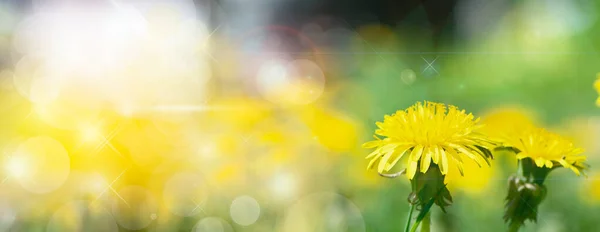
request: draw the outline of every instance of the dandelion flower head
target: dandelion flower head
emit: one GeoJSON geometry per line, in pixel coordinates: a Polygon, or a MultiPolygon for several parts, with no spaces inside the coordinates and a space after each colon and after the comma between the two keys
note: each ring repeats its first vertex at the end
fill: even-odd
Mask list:
{"type": "Polygon", "coordinates": [[[510,145],[518,150],[516,158],[520,160],[526,158],[530,158],[535,162],[536,166],[541,167],[552,168],[556,166],[562,166],[570,169],[578,175],[585,167],[584,161],[586,160],[586,156],[581,155],[584,151],[583,149],[577,147],[569,140],[557,134],[548,131],[542,128],[531,128],[519,136],[514,138],[510,145]]]}
{"type": "Polygon", "coordinates": [[[363,147],[376,149],[365,158],[370,159],[369,168],[377,164],[379,174],[389,171],[401,160],[405,163],[407,178],[412,179],[418,170],[424,174],[434,164],[438,166],[442,175],[446,175],[451,165],[456,165],[462,174],[463,160],[468,159],[475,161],[479,166],[485,163],[489,164],[491,156],[490,150],[494,148],[496,143],[476,131],[482,126],[478,124],[479,119],[454,106],[425,101],[424,103],[419,102],[405,110],[400,110],[392,115],[386,115],[383,122],[377,122],[378,129],[374,132],[376,140],[365,143],[363,147]]]}

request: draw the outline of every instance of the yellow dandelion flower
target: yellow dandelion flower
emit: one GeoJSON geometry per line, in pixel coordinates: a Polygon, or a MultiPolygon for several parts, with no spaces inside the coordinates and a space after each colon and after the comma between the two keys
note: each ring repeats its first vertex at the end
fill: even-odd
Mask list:
{"type": "Polygon", "coordinates": [[[515,137],[511,143],[511,147],[518,149],[516,158],[519,160],[529,158],[534,161],[537,167],[541,167],[552,168],[556,166],[562,166],[570,169],[578,175],[585,167],[584,161],[587,159],[582,154],[584,150],[575,146],[571,141],[556,134],[549,132],[542,128],[533,128],[526,131],[522,135],[515,137]]]}
{"type": "MultiPolygon", "coordinates": [[[[517,105],[504,105],[506,106],[496,107],[485,112],[481,116],[481,123],[486,126],[480,130],[480,132],[497,141],[507,145],[512,138],[519,135],[527,128],[535,127],[539,119],[536,113],[525,107],[517,105]]],[[[505,149],[493,150],[494,157],[497,158],[499,162],[509,164],[511,168],[517,168],[518,163],[513,152],[505,149]]]]}
{"type": "Polygon", "coordinates": [[[365,158],[371,159],[368,169],[378,162],[378,172],[382,173],[388,171],[397,164],[402,157],[409,156],[406,160],[406,173],[408,178],[412,180],[418,168],[424,174],[432,164],[438,165],[443,176],[448,173],[450,163],[455,164],[462,173],[463,158],[472,159],[480,166],[486,162],[489,166],[490,150],[495,147],[495,143],[476,131],[482,126],[478,124],[479,119],[452,105],[447,106],[442,103],[426,102],[424,103],[419,102],[405,110],[400,110],[391,116],[386,115],[383,122],[377,122],[378,129],[374,132],[376,140],[365,143],[363,147],[376,149],[365,158]],[[376,136],[386,137],[381,139],[376,136]]]}

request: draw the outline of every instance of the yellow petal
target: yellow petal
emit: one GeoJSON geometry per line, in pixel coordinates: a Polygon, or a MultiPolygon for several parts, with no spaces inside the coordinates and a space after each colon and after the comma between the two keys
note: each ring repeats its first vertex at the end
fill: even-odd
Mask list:
{"type": "Polygon", "coordinates": [[[572,165],[566,162],[565,160],[561,159],[557,161],[564,167],[566,167],[570,169],[574,172],[575,172],[575,174],[579,176],[580,174],[580,173],[579,169],[578,169],[572,165]]]}
{"type": "Polygon", "coordinates": [[[448,158],[443,149],[441,149],[440,152],[442,154],[440,154],[442,162],[442,165],[441,163],[440,168],[442,175],[446,175],[448,171],[448,158]]]}
{"type": "MultiPolygon", "coordinates": [[[[450,154],[450,155],[455,162],[458,168],[461,175],[462,176],[464,176],[463,162],[461,157],[460,156],[454,149],[450,148],[446,150],[445,149],[446,154],[450,154]]],[[[448,171],[447,169],[446,171],[448,171]]]]}
{"type": "Polygon", "coordinates": [[[574,166],[570,166],[570,168],[574,173],[575,171],[575,173],[578,177],[580,175],[580,171],[575,167],[574,166]]]}
{"type": "Polygon", "coordinates": [[[429,168],[431,161],[431,151],[432,150],[428,149],[427,150],[421,157],[420,167],[420,171],[423,173],[427,172],[427,171],[429,168]]]}
{"type": "Polygon", "coordinates": [[[463,163],[461,162],[456,162],[458,168],[461,175],[462,176],[464,176],[464,172],[463,163]]]}
{"type": "Polygon", "coordinates": [[[545,166],[544,165],[544,159],[542,158],[539,158],[535,159],[536,166],[541,167],[545,166]]]}
{"type": "Polygon", "coordinates": [[[517,153],[516,158],[520,160],[521,159],[527,158],[528,156],[529,155],[523,152],[522,152],[518,154],[517,153]]]}
{"type": "Polygon", "coordinates": [[[386,168],[386,171],[388,171],[393,167],[394,167],[399,160],[403,157],[407,150],[411,148],[412,147],[411,145],[407,145],[407,146],[397,148],[396,152],[397,156],[386,168]]]}
{"type": "Polygon", "coordinates": [[[435,147],[434,145],[432,151],[433,149],[432,159],[435,164],[438,164],[440,156],[440,152],[441,148],[440,147],[436,145],[435,147]]]}
{"type": "Polygon", "coordinates": [[[365,157],[365,159],[370,159],[380,154],[381,149],[377,149],[375,150],[365,157]]]}
{"type": "Polygon", "coordinates": [[[458,153],[452,148],[447,148],[449,149],[445,149],[446,154],[450,154],[452,158],[458,162],[462,163],[463,162],[462,159],[458,153]]]}
{"type": "Polygon", "coordinates": [[[385,154],[380,161],[378,167],[378,172],[382,174],[387,164],[387,162],[391,156],[394,152],[392,151],[390,151],[386,153],[385,154]]]}
{"type": "Polygon", "coordinates": [[[381,147],[381,153],[387,153],[392,151],[401,144],[398,143],[391,143],[381,147]]]}
{"type": "Polygon", "coordinates": [[[362,147],[365,148],[373,148],[377,147],[381,145],[381,140],[373,140],[375,141],[370,141],[363,144],[362,147]]]}
{"type": "Polygon", "coordinates": [[[410,156],[411,160],[416,161],[418,161],[420,158],[423,152],[423,145],[418,144],[414,149],[413,149],[410,156]]]}
{"type": "Polygon", "coordinates": [[[417,162],[415,161],[410,161],[407,168],[407,175],[408,179],[413,179],[414,176],[416,172],[417,166],[417,162]]]}
{"type": "Polygon", "coordinates": [[[461,146],[455,145],[454,144],[454,148],[460,152],[460,153],[464,154],[473,160],[477,163],[480,168],[483,163],[486,163],[484,159],[478,155],[474,154],[470,151],[461,146]]]}
{"type": "Polygon", "coordinates": [[[373,158],[369,163],[367,167],[367,170],[372,168],[373,167],[375,162],[380,159],[380,156],[376,156],[378,157],[373,158]]]}

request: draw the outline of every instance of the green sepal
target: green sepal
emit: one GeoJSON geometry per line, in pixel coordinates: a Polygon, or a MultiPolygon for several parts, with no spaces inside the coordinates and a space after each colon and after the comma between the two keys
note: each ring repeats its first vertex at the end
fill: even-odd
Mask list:
{"type": "Polygon", "coordinates": [[[494,151],[506,151],[511,152],[515,154],[521,153],[519,152],[521,151],[516,148],[507,146],[506,146],[501,146],[494,148],[494,151]]]}
{"type": "MultiPolygon", "coordinates": [[[[476,145],[474,145],[477,149],[481,151],[486,157],[486,158],[493,159],[494,159],[493,155],[491,151],[483,147],[476,145]]],[[[485,160],[488,162],[488,166],[490,164],[488,159],[485,160]]]]}
{"type": "Polygon", "coordinates": [[[517,224],[522,225],[528,220],[535,222],[537,221],[537,211],[540,204],[545,198],[547,194],[547,190],[545,186],[540,184],[529,182],[523,177],[514,175],[509,178],[509,187],[505,206],[504,221],[510,224],[517,224]]]}
{"type": "Polygon", "coordinates": [[[445,207],[446,207],[452,204],[452,197],[444,182],[445,176],[441,174],[438,166],[432,163],[431,165],[426,173],[417,172],[414,177],[411,181],[413,192],[409,196],[409,201],[412,204],[416,204],[422,208],[426,206],[429,201],[433,201],[437,205],[445,212],[445,207]]]}

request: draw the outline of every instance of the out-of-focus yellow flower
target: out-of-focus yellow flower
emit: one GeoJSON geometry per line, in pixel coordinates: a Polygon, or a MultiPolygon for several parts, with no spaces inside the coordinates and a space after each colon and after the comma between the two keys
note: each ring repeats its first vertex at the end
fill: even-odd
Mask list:
{"type": "Polygon", "coordinates": [[[484,126],[481,130],[482,133],[500,140],[505,140],[522,132],[522,131],[535,125],[536,118],[534,114],[523,108],[514,106],[508,106],[506,107],[496,108],[483,115],[481,122],[484,126]]]}
{"type": "Polygon", "coordinates": [[[218,108],[210,113],[214,120],[220,124],[216,125],[226,125],[234,127],[230,129],[245,131],[251,130],[253,128],[260,122],[271,116],[271,112],[269,106],[266,102],[254,99],[240,97],[242,98],[232,98],[220,100],[214,103],[218,108]]]}
{"type": "MultiPolygon", "coordinates": [[[[495,139],[502,143],[507,143],[510,138],[517,136],[525,130],[532,127],[537,124],[538,118],[535,113],[523,107],[522,106],[509,106],[497,107],[490,110],[483,114],[481,122],[484,126],[480,132],[495,139]]],[[[500,150],[493,151],[495,157],[498,157],[501,162],[509,164],[513,168],[517,168],[518,164],[516,157],[512,151],[500,150]]]]}
{"type": "Polygon", "coordinates": [[[346,164],[348,168],[344,170],[344,175],[348,177],[347,180],[351,186],[358,188],[376,188],[382,185],[380,184],[384,182],[385,179],[377,175],[373,175],[369,170],[362,169],[364,163],[359,161],[352,160],[346,164]]]}
{"type": "MultiPolygon", "coordinates": [[[[554,127],[552,131],[559,133],[566,138],[572,140],[574,144],[581,146],[585,150],[587,154],[595,154],[600,152],[600,144],[597,142],[600,137],[600,117],[578,117],[569,119],[554,127]]],[[[587,162],[595,163],[598,159],[594,156],[590,156],[587,162]]]]}
{"type": "Polygon", "coordinates": [[[490,180],[494,174],[495,169],[492,167],[481,167],[471,160],[465,160],[463,163],[464,174],[462,176],[457,168],[450,168],[444,180],[450,190],[455,189],[460,189],[468,194],[475,195],[483,193],[490,185],[490,180]]]}
{"type": "Polygon", "coordinates": [[[224,167],[217,173],[216,178],[217,182],[220,182],[231,181],[236,178],[240,176],[240,170],[244,170],[243,169],[239,163],[233,163],[235,164],[230,164],[224,167]]]}
{"type": "Polygon", "coordinates": [[[519,149],[516,158],[520,160],[526,158],[531,158],[535,163],[539,167],[553,168],[555,166],[561,165],[566,168],[570,169],[578,175],[585,167],[584,161],[586,160],[586,156],[580,155],[585,151],[582,149],[574,146],[574,144],[569,140],[564,138],[559,135],[549,132],[542,128],[532,128],[527,130],[519,136],[513,137],[510,144],[514,148],[519,149]]]}
{"type": "MultiPolygon", "coordinates": [[[[596,91],[597,91],[599,95],[600,93],[600,73],[596,75],[598,76],[597,77],[595,82],[594,83],[594,87],[596,91]]],[[[598,97],[596,101],[596,105],[599,106],[600,106],[600,97],[598,97]]]]}
{"type": "MultiPolygon", "coordinates": [[[[167,135],[163,133],[153,125],[153,123],[146,120],[135,120],[134,122],[123,127],[114,138],[117,143],[122,144],[122,149],[131,159],[135,164],[141,167],[147,166],[150,167],[154,167],[164,160],[162,159],[174,149],[173,141],[177,140],[171,135],[167,135]]],[[[104,150],[112,152],[109,147],[104,150]]],[[[97,142],[93,144],[93,146],[97,146],[97,142]]],[[[94,165],[94,163],[89,165],[94,165]]]]}
{"type": "Polygon", "coordinates": [[[451,105],[447,107],[443,104],[430,102],[418,103],[405,110],[401,110],[390,116],[385,116],[384,121],[376,123],[379,129],[375,132],[376,140],[365,143],[363,147],[377,149],[366,157],[371,160],[368,167],[369,169],[379,160],[378,171],[382,173],[391,169],[400,159],[406,155],[407,177],[412,180],[418,168],[424,173],[429,169],[432,161],[440,167],[440,171],[443,175],[447,174],[451,162],[456,164],[460,171],[463,172],[463,158],[471,159],[479,165],[489,162],[489,150],[495,147],[495,143],[476,131],[480,126],[472,114],[466,114],[464,110],[460,110],[456,107],[451,105]],[[386,137],[380,140],[377,135],[386,137]]]}
{"type": "Polygon", "coordinates": [[[303,110],[300,115],[305,123],[307,124],[317,140],[324,146],[333,151],[338,152],[346,152],[352,150],[353,148],[357,148],[359,129],[357,124],[353,120],[338,112],[328,109],[314,107],[310,107],[303,110]]]}
{"type": "Polygon", "coordinates": [[[600,202],[600,173],[596,173],[592,175],[591,176],[591,177],[587,179],[585,184],[585,188],[582,188],[583,192],[583,197],[581,198],[588,200],[593,203],[597,203],[600,202]]]}

